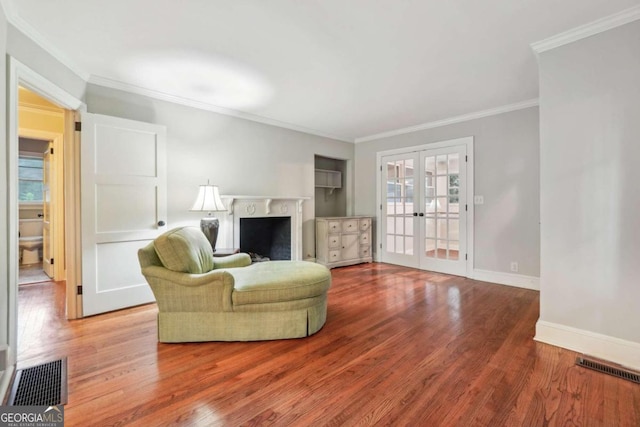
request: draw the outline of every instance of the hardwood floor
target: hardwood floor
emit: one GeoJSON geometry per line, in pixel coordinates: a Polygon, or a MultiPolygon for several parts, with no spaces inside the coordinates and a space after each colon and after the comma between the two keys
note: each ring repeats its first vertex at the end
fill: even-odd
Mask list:
{"type": "Polygon", "coordinates": [[[64,284],[42,284],[19,287],[19,369],[67,355],[69,375],[69,402],[65,409],[66,426],[120,425],[321,426],[381,425],[402,426],[640,426],[640,385],[577,367],[574,353],[532,340],[539,307],[538,292],[384,264],[366,264],[332,270],[333,279],[326,326],[315,335],[304,339],[243,343],[158,344],[156,338],[156,306],[148,305],[75,321],[64,321],[64,284]]]}

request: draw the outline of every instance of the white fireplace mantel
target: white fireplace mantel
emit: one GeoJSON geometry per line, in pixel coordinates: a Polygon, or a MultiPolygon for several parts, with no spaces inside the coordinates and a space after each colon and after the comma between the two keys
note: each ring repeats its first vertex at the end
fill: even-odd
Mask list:
{"type": "Polygon", "coordinates": [[[239,195],[224,195],[220,197],[228,210],[222,219],[221,230],[227,235],[223,238],[226,247],[240,248],[240,218],[273,217],[291,217],[291,254],[292,260],[302,260],[302,233],[303,213],[302,206],[304,201],[312,199],[309,197],[255,196],[239,195]]]}
{"type": "Polygon", "coordinates": [[[312,197],[292,197],[270,196],[256,196],[234,195],[223,195],[221,197],[227,206],[228,212],[229,215],[233,215],[235,206],[237,201],[241,201],[244,203],[248,202],[259,203],[264,203],[265,210],[267,214],[271,214],[271,205],[272,201],[293,201],[297,203],[297,209],[301,214],[302,210],[302,205],[305,200],[310,200],[312,197]]]}

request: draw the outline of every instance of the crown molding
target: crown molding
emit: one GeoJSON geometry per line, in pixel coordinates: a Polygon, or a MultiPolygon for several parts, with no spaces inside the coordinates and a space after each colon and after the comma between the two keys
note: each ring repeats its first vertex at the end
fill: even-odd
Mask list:
{"type": "Polygon", "coordinates": [[[323,132],[261,116],[215,105],[154,90],[111,79],[95,75],[91,75],[88,80],[88,83],[136,94],[164,101],[213,112],[273,126],[340,141],[345,142],[353,143],[352,139],[329,134],[323,132]]]}
{"type": "Polygon", "coordinates": [[[0,0],[1,5],[4,10],[8,22],[24,34],[42,49],[83,80],[87,81],[89,77],[89,73],[85,71],[60,50],[30,24],[20,17],[16,9],[11,0],[0,0]]]}
{"type": "Polygon", "coordinates": [[[640,6],[635,6],[617,13],[597,20],[561,33],[543,40],[535,42],[530,45],[533,51],[537,54],[583,39],[626,24],[640,19],[640,6]]]}
{"type": "Polygon", "coordinates": [[[536,98],[521,102],[507,105],[491,109],[480,111],[436,121],[399,129],[376,134],[355,139],[354,143],[359,143],[371,141],[415,132],[449,125],[477,119],[505,113],[537,106],[539,105],[539,100],[536,98]]]}

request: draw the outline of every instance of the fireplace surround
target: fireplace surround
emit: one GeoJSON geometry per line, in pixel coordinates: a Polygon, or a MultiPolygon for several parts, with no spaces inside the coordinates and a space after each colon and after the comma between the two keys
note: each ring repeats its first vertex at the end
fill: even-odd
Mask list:
{"type": "MultiPolygon", "coordinates": [[[[279,218],[278,222],[288,218],[290,232],[289,236],[290,242],[290,253],[288,258],[271,258],[279,259],[302,260],[302,204],[311,197],[278,197],[256,196],[236,196],[224,195],[220,197],[227,207],[228,211],[220,216],[221,227],[220,225],[219,247],[230,247],[243,249],[241,242],[241,220],[247,218],[269,221],[273,218],[279,218]]],[[[280,225],[280,234],[282,234],[282,225],[280,225]]],[[[266,256],[268,254],[259,254],[266,256]]],[[[256,224],[260,224],[259,220],[256,224]]]]}

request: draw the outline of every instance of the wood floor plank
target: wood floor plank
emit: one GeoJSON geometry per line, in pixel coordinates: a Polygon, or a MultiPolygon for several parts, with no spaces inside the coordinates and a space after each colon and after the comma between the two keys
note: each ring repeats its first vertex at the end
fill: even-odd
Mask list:
{"type": "Polygon", "coordinates": [[[539,292],[385,264],[376,263],[333,269],[326,325],[315,335],[301,339],[258,342],[161,344],[157,342],[157,307],[153,304],[73,321],[64,320],[64,283],[49,283],[19,287],[19,368],[68,356],[69,402],[65,408],[66,426],[111,425],[144,426],[373,426],[539,426],[580,425],[636,427],[640,424],[640,385],[574,366],[576,353],[533,341],[539,303],[539,292]]]}

